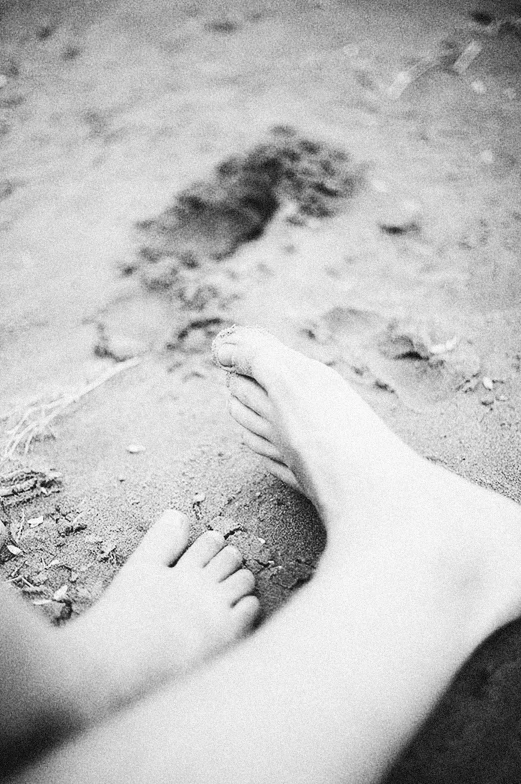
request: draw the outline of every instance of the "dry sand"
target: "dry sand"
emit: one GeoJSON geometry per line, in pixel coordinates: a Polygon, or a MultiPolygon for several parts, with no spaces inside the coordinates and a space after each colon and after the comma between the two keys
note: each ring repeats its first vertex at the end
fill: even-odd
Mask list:
{"type": "MultiPolygon", "coordinates": [[[[290,344],[337,367],[395,430],[427,457],[521,502],[520,461],[521,137],[521,41],[514,24],[495,32],[472,22],[473,2],[286,2],[206,3],[15,0],[2,4],[0,67],[1,202],[0,415],[79,391],[130,355],[143,357],[71,406],[52,423],[52,436],[33,444],[24,463],[26,470],[60,471],[63,483],[0,481],[1,516],[12,538],[0,554],[1,571],[56,623],[86,609],[164,507],[175,506],[192,515],[194,536],[209,526],[221,528],[242,548],[257,577],[265,613],[274,611],[311,574],[324,544],[324,533],[308,504],[269,476],[242,446],[224,411],[224,377],[207,356],[211,336],[220,325],[235,321],[265,326],[290,344]],[[267,138],[272,126],[293,126],[304,137],[344,149],[364,172],[364,183],[332,218],[303,217],[286,199],[261,233],[223,259],[199,259],[168,287],[151,287],[139,255],[138,222],[156,220],[194,180],[209,180],[222,160],[245,154],[267,138]],[[424,58],[439,59],[396,98],[388,91],[398,74],[424,58]],[[473,40],[482,46],[478,56],[458,75],[451,66],[473,40]]],[[[391,778],[395,782],[518,782],[521,763],[518,728],[521,717],[521,637],[516,624],[479,653],[391,778]]],[[[512,5],[485,3],[478,9],[504,19],[516,11],[512,5]]]]}

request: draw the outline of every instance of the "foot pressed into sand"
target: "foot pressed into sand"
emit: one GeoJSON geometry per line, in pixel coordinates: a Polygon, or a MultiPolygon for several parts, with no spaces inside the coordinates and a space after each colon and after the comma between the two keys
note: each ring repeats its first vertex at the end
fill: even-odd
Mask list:
{"type": "Polygon", "coordinates": [[[307,495],[317,508],[329,536],[324,559],[336,561],[340,569],[354,551],[382,550],[388,563],[396,559],[402,572],[409,569],[411,581],[436,573],[440,589],[455,606],[459,606],[476,644],[496,628],[516,617],[521,607],[521,510],[516,504],[423,459],[396,436],[336,371],[284,346],[271,335],[258,329],[239,327],[224,331],[215,340],[213,351],[217,363],[229,372],[229,412],[240,426],[244,442],[264,460],[267,469],[289,485],[307,495]]]}
{"type": "Polygon", "coordinates": [[[96,605],[76,621],[65,627],[62,632],[74,646],[96,651],[100,674],[110,685],[111,701],[117,704],[123,703],[170,679],[184,674],[244,635],[252,626],[259,612],[259,600],[252,594],[255,583],[254,576],[249,570],[241,568],[243,560],[238,548],[226,544],[224,537],[217,531],[207,531],[188,548],[189,521],[183,514],[169,509],[152,527],[96,605]]]}

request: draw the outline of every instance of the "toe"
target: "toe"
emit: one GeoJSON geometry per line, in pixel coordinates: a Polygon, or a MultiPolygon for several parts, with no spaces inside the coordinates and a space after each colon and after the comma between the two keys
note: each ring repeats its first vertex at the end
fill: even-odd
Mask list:
{"type": "Polygon", "coordinates": [[[243,427],[260,436],[269,439],[272,434],[272,429],[270,424],[264,419],[239,401],[234,397],[230,397],[228,404],[228,411],[234,420],[243,427]]]}
{"type": "Polygon", "coordinates": [[[268,440],[251,432],[250,430],[243,428],[241,431],[241,437],[244,444],[261,457],[266,457],[278,462],[282,463],[284,462],[283,457],[277,448],[268,440]]]}
{"type": "Polygon", "coordinates": [[[280,364],[281,359],[279,355],[287,351],[286,347],[266,331],[247,327],[238,327],[221,333],[215,338],[212,350],[216,362],[225,369],[254,378],[264,387],[271,381],[274,372],[280,364]]]}
{"type": "Polygon", "coordinates": [[[185,565],[189,565],[203,567],[207,565],[215,555],[221,551],[225,545],[225,538],[220,532],[211,530],[204,533],[190,546],[183,556],[181,560],[185,565]]]}
{"type": "Polygon", "coordinates": [[[206,573],[214,579],[219,582],[225,579],[238,570],[242,565],[243,561],[243,557],[238,548],[232,545],[228,545],[221,550],[208,564],[205,569],[206,573]]]}
{"type": "Polygon", "coordinates": [[[142,559],[170,565],[177,561],[186,549],[188,542],[190,524],[188,518],[183,514],[175,510],[165,510],[161,517],[148,531],[132,557],[136,559],[142,559]]]}
{"type": "Polygon", "coordinates": [[[267,456],[263,458],[263,462],[267,470],[287,485],[297,491],[303,493],[303,491],[294,474],[287,466],[282,463],[267,456]]]}
{"type": "Polygon", "coordinates": [[[240,599],[231,610],[237,623],[239,629],[239,633],[245,632],[250,629],[259,616],[260,614],[260,604],[259,599],[255,596],[249,595],[240,599]]]}
{"type": "Polygon", "coordinates": [[[268,397],[264,389],[253,379],[235,374],[228,374],[228,387],[232,395],[244,405],[262,417],[267,418],[270,410],[270,405],[268,397]]]}
{"type": "Polygon", "coordinates": [[[235,605],[242,598],[252,593],[255,587],[255,578],[251,571],[245,569],[241,569],[230,576],[221,583],[227,599],[231,605],[235,605]]]}

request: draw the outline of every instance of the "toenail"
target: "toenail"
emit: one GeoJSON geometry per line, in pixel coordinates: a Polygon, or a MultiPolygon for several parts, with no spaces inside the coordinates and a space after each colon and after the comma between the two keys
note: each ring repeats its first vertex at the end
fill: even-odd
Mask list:
{"type": "Polygon", "coordinates": [[[219,531],[211,529],[212,530],[210,530],[206,532],[206,536],[216,541],[217,542],[222,543],[226,540],[225,539],[224,535],[219,531]]]}
{"type": "Polygon", "coordinates": [[[233,359],[234,357],[235,348],[233,345],[224,343],[217,347],[215,354],[218,364],[224,367],[232,367],[234,363],[233,359]]]}
{"type": "Polygon", "coordinates": [[[228,545],[226,548],[227,553],[233,556],[236,561],[240,563],[244,562],[243,561],[243,557],[241,552],[240,551],[236,546],[232,545],[228,545]]]}

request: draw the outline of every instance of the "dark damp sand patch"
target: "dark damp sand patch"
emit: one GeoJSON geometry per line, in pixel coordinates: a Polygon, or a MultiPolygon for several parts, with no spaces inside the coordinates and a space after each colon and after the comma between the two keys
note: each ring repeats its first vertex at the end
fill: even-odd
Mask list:
{"type": "Polygon", "coordinates": [[[275,127],[266,142],[256,146],[246,154],[229,158],[218,165],[211,180],[194,183],[179,194],[172,205],[157,217],[139,223],[138,228],[144,237],[136,262],[125,269],[128,274],[139,268],[143,284],[148,288],[164,290],[173,287],[182,268],[197,267],[206,261],[223,259],[233,254],[242,244],[260,237],[280,206],[289,202],[296,207],[290,219],[296,222],[310,217],[323,218],[336,214],[354,194],[361,179],[361,169],[354,166],[348,152],[327,144],[300,136],[293,128],[275,127]]]}

